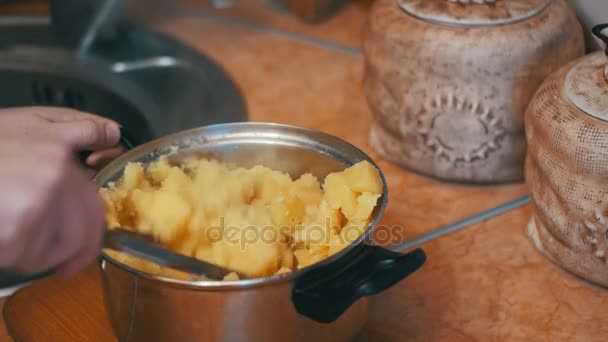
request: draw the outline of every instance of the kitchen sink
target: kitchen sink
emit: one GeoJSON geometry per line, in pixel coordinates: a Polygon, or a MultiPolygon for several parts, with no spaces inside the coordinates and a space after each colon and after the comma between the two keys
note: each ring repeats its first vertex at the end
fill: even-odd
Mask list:
{"type": "Polygon", "coordinates": [[[39,105],[69,107],[109,117],[121,123],[139,143],[180,130],[211,124],[246,120],[246,106],[240,91],[219,65],[209,58],[168,35],[137,25],[122,27],[120,32],[111,40],[99,40],[85,53],[78,53],[55,44],[50,29],[50,18],[45,16],[21,16],[17,17],[0,17],[0,107],[39,105]]]}

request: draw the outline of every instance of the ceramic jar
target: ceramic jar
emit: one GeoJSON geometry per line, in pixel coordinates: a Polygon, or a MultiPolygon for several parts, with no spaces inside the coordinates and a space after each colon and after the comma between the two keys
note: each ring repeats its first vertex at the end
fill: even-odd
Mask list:
{"type": "Polygon", "coordinates": [[[523,114],[535,90],[550,73],[568,62],[584,54],[583,33],[574,13],[564,0],[377,0],[371,12],[364,39],[365,67],[364,89],[375,120],[370,133],[370,144],[380,155],[411,170],[443,180],[472,183],[502,183],[522,180],[525,149],[523,114]]]}
{"type": "MultiPolygon", "coordinates": [[[[608,63],[608,59],[603,52],[596,52],[565,66],[548,78],[539,89],[526,112],[525,121],[528,149],[525,172],[534,207],[533,215],[528,226],[528,232],[535,246],[558,265],[580,276],[603,286],[608,286],[608,63]]],[[[596,27],[593,31],[599,35],[604,30],[604,39],[608,41],[608,24],[596,27]]]]}

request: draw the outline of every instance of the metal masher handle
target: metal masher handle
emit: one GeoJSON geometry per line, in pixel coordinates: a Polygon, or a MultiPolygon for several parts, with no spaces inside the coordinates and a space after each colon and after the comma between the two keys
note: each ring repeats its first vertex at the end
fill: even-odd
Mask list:
{"type": "Polygon", "coordinates": [[[482,221],[504,213],[524,205],[530,202],[530,195],[526,195],[519,198],[496,207],[456,222],[433,230],[415,237],[397,245],[389,247],[390,250],[397,252],[406,252],[414,249],[424,244],[439,238],[471,226],[482,221]]]}

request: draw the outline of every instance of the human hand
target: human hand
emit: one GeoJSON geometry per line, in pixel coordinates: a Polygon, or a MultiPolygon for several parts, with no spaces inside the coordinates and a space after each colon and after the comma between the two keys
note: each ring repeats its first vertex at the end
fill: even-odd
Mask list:
{"type": "Polygon", "coordinates": [[[77,151],[95,151],[86,158],[86,166],[93,168],[100,168],[124,152],[124,148],[119,144],[120,134],[120,127],[116,122],[102,117],[66,108],[48,107],[21,107],[0,110],[0,131],[32,139],[37,137],[57,140],[73,147],[77,151]]]}
{"type": "Polygon", "coordinates": [[[70,275],[81,269],[94,259],[100,252],[105,224],[103,214],[103,205],[98,195],[96,186],[88,178],[82,167],[75,161],[73,148],[67,143],[40,137],[30,138],[4,136],[0,138],[0,159],[3,165],[0,169],[0,187],[2,191],[0,198],[0,268],[14,269],[27,274],[45,271],[55,267],[59,275],[70,275]]]}
{"type": "Polygon", "coordinates": [[[73,157],[80,150],[95,150],[86,161],[89,166],[98,166],[123,151],[118,146],[120,132],[117,124],[109,120],[72,110],[49,108],[19,108],[15,109],[0,110],[0,156],[3,166],[0,170],[0,186],[3,190],[0,196],[0,268],[8,268],[27,273],[36,273],[53,269],[60,275],[70,275],[84,267],[100,253],[105,226],[102,203],[98,197],[97,188],[88,178],[85,171],[73,157]]]}

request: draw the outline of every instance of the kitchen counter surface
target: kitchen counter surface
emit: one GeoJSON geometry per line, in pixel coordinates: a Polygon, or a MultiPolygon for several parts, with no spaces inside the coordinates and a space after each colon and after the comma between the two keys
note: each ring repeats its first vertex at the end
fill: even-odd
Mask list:
{"type": "MultiPolygon", "coordinates": [[[[381,224],[395,228],[395,241],[402,241],[522,196],[527,192],[522,184],[495,186],[471,186],[446,184],[411,173],[383,160],[370,149],[366,139],[372,118],[361,89],[363,66],[359,39],[369,1],[354,2],[328,21],[318,26],[310,26],[287,14],[274,11],[261,1],[243,1],[233,9],[215,10],[194,0],[182,0],[189,8],[188,14],[163,23],[160,28],[187,42],[218,61],[233,77],[245,95],[250,120],[285,123],[317,129],[336,135],[362,148],[377,161],[387,177],[390,195],[388,209],[381,224]]],[[[394,288],[377,297],[370,319],[358,340],[365,341],[517,341],[521,340],[568,341],[602,341],[608,334],[608,291],[594,286],[560,270],[537,252],[528,240],[525,230],[532,208],[524,206],[424,245],[428,260],[423,268],[394,288]]],[[[99,275],[95,266],[91,266],[72,279],[51,279],[39,282],[19,292],[6,302],[4,313],[9,331],[17,341],[114,341],[103,302],[99,275]]]]}

